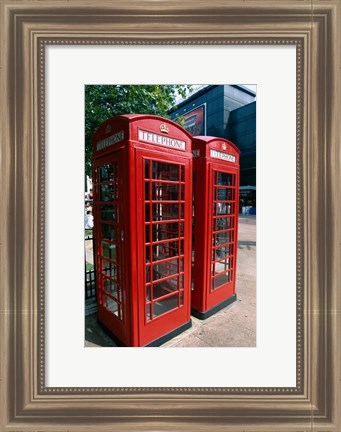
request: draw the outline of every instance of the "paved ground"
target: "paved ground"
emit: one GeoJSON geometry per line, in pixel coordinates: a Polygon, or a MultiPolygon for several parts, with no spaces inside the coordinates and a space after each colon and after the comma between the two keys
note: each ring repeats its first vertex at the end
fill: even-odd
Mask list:
{"type": "MultiPolygon", "coordinates": [[[[256,347],[256,218],[250,217],[239,217],[239,236],[236,291],[238,300],[206,320],[201,321],[192,316],[192,327],[161,346],[163,347],[256,347]]],[[[116,346],[115,342],[98,326],[96,312],[85,317],[85,347],[104,346],[116,346]]]]}

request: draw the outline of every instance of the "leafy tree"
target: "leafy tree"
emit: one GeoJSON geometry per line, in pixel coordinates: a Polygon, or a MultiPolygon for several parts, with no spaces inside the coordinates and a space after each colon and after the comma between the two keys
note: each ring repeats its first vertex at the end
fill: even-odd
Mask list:
{"type": "Polygon", "coordinates": [[[184,99],[193,88],[188,85],[87,85],[85,88],[85,164],[86,174],[91,176],[92,137],[100,125],[104,121],[113,116],[123,114],[147,114],[158,115],[164,117],[168,117],[167,112],[174,104],[179,94],[184,99]]]}

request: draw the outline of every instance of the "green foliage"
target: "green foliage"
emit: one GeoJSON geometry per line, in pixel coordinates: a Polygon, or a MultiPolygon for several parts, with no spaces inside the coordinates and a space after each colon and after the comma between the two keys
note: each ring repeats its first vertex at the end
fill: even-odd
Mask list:
{"type": "Polygon", "coordinates": [[[168,117],[167,112],[174,104],[179,94],[184,99],[191,90],[191,86],[187,85],[87,85],[85,88],[85,164],[86,174],[91,176],[92,137],[102,122],[113,116],[124,114],[147,114],[158,115],[164,117],[168,117]]]}
{"type": "Polygon", "coordinates": [[[94,270],[94,265],[87,262],[85,263],[86,265],[86,271],[90,271],[94,270]]]}

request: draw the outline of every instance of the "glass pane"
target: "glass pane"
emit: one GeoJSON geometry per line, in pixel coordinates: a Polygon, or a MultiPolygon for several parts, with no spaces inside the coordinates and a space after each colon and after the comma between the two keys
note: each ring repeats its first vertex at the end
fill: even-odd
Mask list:
{"type": "Polygon", "coordinates": [[[224,273],[216,277],[215,280],[214,288],[217,288],[229,282],[229,280],[228,273],[224,273]]]}
{"type": "Polygon", "coordinates": [[[114,300],[111,298],[107,296],[104,296],[105,300],[105,304],[104,302],[105,307],[115,315],[118,317],[118,303],[114,300]]]}
{"type": "Polygon", "coordinates": [[[183,255],[184,253],[184,242],[182,239],[180,242],[180,255],[183,255]]]}
{"type": "MultiPolygon", "coordinates": [[[[179,232],[179,225],[178,221],[173,223],[157,224],[152,225],[152,234],[153,236],[152,240],[153,242],[170,239],[174,238],[178,238],[179,232]]],[[[181,223],[180,226],[180,236],[183,236],[183,223],[181,223]]]]}
{"type": "Polygon", "coordinates": [[[178,308],[178,295],[177,295],[164,299],[160,300],[154,303],[153,302],[153,307],[154,317],[160,316],[161,315],[173,309],[178,308]]]}
{"type": "Polygon", "coordinates": [[[223,260],[212,264],[213,271],[213,275],[215,275],[226,271],[230,269],[231,263],[230,258],[226,258],[223,260]]]}
{"type": "Polygon", "coordinates": [[[148,222],[150,221],[150,204],[145,204],[145,221],[148,222]]]}
{"type": "MultiPolygon", "coordinates": [[[[168,201],[178,201],[179,199],[179,184],[169,183],[152,183],[152,199],[154,200],[163,201],[161,200],[168,201]]],[[[184,197],[180,197],[181,201],[184,197]]]]}
{"type": "Polygon", "coordinates": [[[176,260],[172,260],[165,262],[160,263],[153,265],[153,279],[154,281],[178,273],[178,259],[174,259],[176,260]]]}
{"type": "Polygon", "coordinates": [[[231,186],[232,184],[232,174],[222,173],[223,172],[218,172],[217,175],[217,183],[218,185],[231,186]]]}
{"type": "Polygon", "coordinates": [[[178,291],[179,287],[178,286],[178,278],[176,275],[176,277],[154,284],[153,285],[153,299],[156,299],[163,296],[171,293],[172,292],[178,291]]]}
{"type": "Polygon", "coordinates": [[[228,256],[232,254],[232,245],[227,245],[216,249],[217,250],[213,250],[213,260],[217,260],[226,256],[228,256]]]}
{"type": "Polygon", "coordinates": [[[227,200],[232,200],[232,189],[228,188],[216,188],[216,200],[222,201],[227,200]]]}
{"type": "Polygon", "coordinates": [[[146,234],[145,242],[148,243],[150,242],[150,226],[148,223],[145,228],[145,236],[146,234]]]}
{"type": "Polygon", "coordinates": [[[184,182],[184,178],[185,168],[182,164],[180,167],[181,173],[181,181],[184,182]]]}
{"type": "Polygon", "coordinates": [[[150,274],[151,268],[148,264],[146,267],[146,283],[150,283],[151,282],[150,278],[150,274]]]}
{"type": "Polygon", "coordinates": [[[145,201],[149,201],[150,197],[150,184],[151,183],[147,182],[145,184],[145,201]]]}
{"type": "Polygon", "coordinates": [[[153,204],[152,207],[153,217],[153,221],[159,221],[183,218],[183,208],[184,210],[183,204],[180,204],[180,216],[179,213],[179,204],[164,204],[160,203],[158,204],[153,204]]]}
{"type": "Polygon", "coordinates": [[[118,271],[117,264],[115,264],[109,261],[107,261],[103,259],[102,262],[102,271],[105,275],[109,276],[113,279],[117,281],[118,279],[118,271]]]}
{"type": "Polygon", "coordinates": [[[233,211],[233,204],[220,203],[220,202],[216,204],[216,210],[215,214],[218,215],[227,215],[232,213],[233,211]]]}
{"type": "Polygon", "coordinates": [[[113,169],[113,165],[110,163],[108,164],[106,164],[99,167],[99,182],[104,182],[113,181],[114,177],[113,169]]]}
{"type": "Polygon", "coordinates": [[[229,217],[225,218],[217,218],[215,219],[215,223],[214,230],[216,231],[225,230],[231,228],[233,228],[234,224],[234,218],[232,217],[229,217]]]}
{"type": "Polygon", "coordinates": [[[116,239],[116,229],[114,225],[111,225],[102,223],[101,225],[102,231],[102,237],[103,239],[107,239],[113,241],[117,240],[116,239]]]}
{"type": "Polygon", "coordinates": [[[114,244],[110,244],[102,241],[102,255],[114,261],[116,261],[117,258],[116,253],[116,245],[114,244]]]}
{"type": "Polygon", "coordinates": [[[116,215],[115,208],[113,205],[101,205],[101,219],[107,221],[111,221],[115,220],[116,215]]]}
{"type": "Polygon", "coordinates": [[[118,289],[117,284],[113,281],[109,279],[105,278],[102,279],[104,279],[103,284],[104,285],[103,287],[105,291],[109,293],[114,297],[117,299],[118,299],[118,289]]]}
{"type": "Polygon", "coordinates": [[[148,322],[151,318],[151,314],[150,309],[151,309],[151,305],[146,305],[146,319],[148,322]]]}
{"type": "Polygon", "coordinates": [[[184,289],[184,274],[180,274],[179,276],[180,284],[180,289],[184,289]]]}
{"type": "Polygon", "coordinates": [[[179,243],[178,241],[174,241],[172,242],[168,242],[152,246],[153,254],[153,261],[157,261],[165,259],[170,257],[174,257],[179,255],[179,243]]]}
{"type": "Polygon", "coordinates": [[[145,160],[145,178],[148,179],[150,178],[150,162],[149,160],[145,160]]]}
{"type": "Polygon", "coordinates": [[[155,179],[171,181],[179,181],[179,165],[175,164],[161,162],[153,161],[152,164],[152,178],[155,179]]]}
{"type": "Polygon", "coordinates": [[[149,302],[151,298],[150,295],[150,285],[148,286],[146,286],[146,302],[149,302]]]}
{"type": "Polygon", "coordinates": [[[231,231],[225,231],[223,232],[219,232],[215,235],[216,239],[216,240],[215,244],[217,245],[232,242],[233,240],[233,232],[231,231]]]}
{"type": "Polygon", "coordinates": [[[113,201],[114,199],[114,188],[113,184],[108,184],[104,185],[101,185],[100,188],[100,201],[113,201]]]}
{"type": "Polygon", "coordinates": [[[183,306],[184,302],[183,300],[184,294],[183,292],[180,292],[180,306],[183,306]]]}
{"type": "Polygon", "coordinates": [[[151,260],[150,255],[150,246],[146,246],[146,263],[150,263],[151,260]]]}

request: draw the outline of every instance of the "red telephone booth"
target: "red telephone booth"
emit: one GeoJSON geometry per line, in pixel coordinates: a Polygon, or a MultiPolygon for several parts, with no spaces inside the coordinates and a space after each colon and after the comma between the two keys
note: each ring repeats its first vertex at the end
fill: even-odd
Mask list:
{"type": "Polygon", "coordinates": [[[99,127],[93,138],[93,175],[95,256],[98,314],[99,320],[123,346],[157,346],[191,326],[190,313],[190,272],[192,208],[192,168],[191,135],[177,124],[160,117],[148,115],[121,115],[108,120],[99,127]]]}
{"type": "Polygon", "coordinates": [[[192,314],[200,319],[204,319],[236,300],[235,288],[236,284],[236,274],[238,235],[239,172],[239,150],[233,143],[225,139],[205,136],[194,137],[192,142],[193,164],[194,212],[193,246],[192,303],[192,314]]]}

